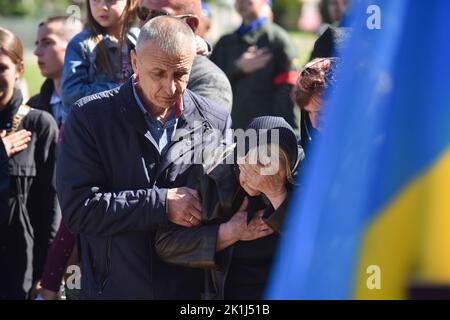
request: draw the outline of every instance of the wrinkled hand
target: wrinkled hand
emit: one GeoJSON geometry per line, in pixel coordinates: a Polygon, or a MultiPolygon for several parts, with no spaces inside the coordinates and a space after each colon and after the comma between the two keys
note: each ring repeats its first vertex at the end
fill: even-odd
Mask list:
{"type": "Polygon", "coordinates": [[[197,34],[195,38],[196,42],[196,46],[197,54],[200,55],[204,56],[208,56],[209,54],[208,46],[206,42],[203,38],[198,35],[197,34]]]}
{"type": "Polygon", "coordinates": [[[199,225],[201,221],[202,216],[201,214],[202,210],[202,206],[197,191],[186,187],[181,188],[169,189],[167,194],[168,210],[168,219],[173,223],[182,226],[187,227],[191,227],[199,225]]]}
{"type": "Polygon", "coordinates": [[[264,194],[269,200],[274,208],[275,209],[279,208],[286,199],[288,195],[286,187],[286,182],[284,176],[279,172],[273,175],[265,175],[260,173],[261,168],[257,165],[249,164],[239,164],[240,174],[243,175],[246,185],[252,189],[260,192],[264,194]]]}
{"type": "Polygon", "coordinates": [[[286,183],[284,176],[278,173],[271,175],[265,175],[261,173],[261,167],[257,165],[251,164],[239,164],[240,172],[245,179],[247,184],[253,189],[258,191],[264,194],[268,197],[272,196],[276,196],[285,193],[286,189],[285,183],[286,183]]]}
{"type": "Polygon", "coordinates": [[[251,46],[236,60],[235,64],[243,73],[248,74],[252,73],[264,67],[269,63],[272,58],[272,54],[270,52],[268,48],[263,48],[259,49],[255,46],[251,46]]]}
{"type": "Polygon", "coordinates": [[[218,251],[222,250],[238,241],[250,241],[265,237],[273,233],[274,232],[262,219],[264,211],[258,211],[251,220],[247,224],[247,214],[246,210],[248,203],[248,199],[246,198],[238,211],[232,217],[229,221],[220,225],[217,245],[216,249],[218,251]]]}
{"type": "Polygon", "coordinates": [[[28,147],[28,143],[31,139],[31,132],[24,129],[16,132],[6,137],[6,131],[2,131],[0,134],[0,138],[2,139],[8,157],[11,157],[20,152],[24,150],[28,147]]]}

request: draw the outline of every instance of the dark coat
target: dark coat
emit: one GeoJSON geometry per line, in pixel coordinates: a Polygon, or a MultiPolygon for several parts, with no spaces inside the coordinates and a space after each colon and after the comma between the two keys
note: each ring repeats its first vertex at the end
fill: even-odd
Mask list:
{"type": "Polygon", "coordinates": [[[295,70],[294,61],[298,53],[287,32],[280,27],[268,21],[241,38],[236,32],[223,36],[216,45],[211,56],[211,60],[224,71],[230,81],[233,92],[233,102],[232,115],[234,128],[246,128],[253,118],[261,116],[281,116],[294,128],[298,127],[295,120],[294,111],[294,104],[289,96],[293,86],[286,81],[277,82],[280,75],[287,75],[295,70]],[[271,61],[264,67],[250,74],[245,74],[236,66],[235,62],[251,45],[260,48],[267,48],[273,56],[271,61]]]}
{"type": "Polygon", "coordinates": [[[192,149],[199,149],[189,138],[196,130],[205,131],[207,127],[217,129],[223,133],[232,123],[228,112],[187,89],[183,97],[184,111],[179,119],[175,136],[164,157],[160,155],[158,146],[151,135],[133,94],[131,79],[121,87],[82,99],[71,113],[65,125],[57,167],[57,183],[64,221],[71,231],[80,234],[82,270],[81,297],[85,299],[198,299],[203,285],[203,273],[199,270],[169,265],[160,260],[154,250],[154,239],[155,229],[168,225],[166,200],[168,188],[185,187],[192,164],[175,163],[168,159],[176,153],[180,162],[192,157],[192,149]]]}
{"type": "Polygon", "coordinates": [[[36,109],[43,110],[51,114],[52,114],[52,110],[50,102],[51,100],[52,95],[54,91],[54,84],[53,80],[49,79],[46,79],[42,85],[39,93],[30,98],[26,105],[28,105],[36,109]]]}
{"type": "Polygon", "coordinates": [[[287,207],[288,200],[275,211],[270,204],[263,196],[251,198],[247,210],[249,219],[259,210],[265,210],[265,222],[277,232],[275,234],[253,241],[239,241],[232,246],[216,254],[217,235],[220,223],[225,222],[238,210],[246,194],[239,185],[238,176],[232,165],[220,165],[210,173],[201,177],[197,186],[202,199],[204,225],[190,229],[172,225],[160,229],[156,238],[156,250],[163,260],[169,263],[185,266],[208,269],[205,273],[205,286],[203,292],[203,299],[261,299],[267,282],[282,225],[287,207]]]}
{"type": "Polygon", "coordinates": [[[9,197],[9,177],[8,158],[2,141],[0,138],[0,225],[4,223],[8,219],[9,203],[8,205],[9,197]]]}
{"type": "MultiPolygon", "coordinates": [[[[51,115],[43,111],[32,109],[23,119],[17,130],[26,129],[32,132],[32,137],[26,149],[9,159],[9,172],[11,180],[9,190],[9,210],[7,220],[0,225],[0,298],[13,299],[26,299],[33,282],[41,277],[49,245],[55,234],[60,222],[60,212],[56,197],[55,174],[56,149],[58,132],[57,126],[51,115]]],[[[0,113],[0,130],[11,128],[12,119],[18,110],[22,102],[22,96],[17,90],[9,107],[0,113]]]]}

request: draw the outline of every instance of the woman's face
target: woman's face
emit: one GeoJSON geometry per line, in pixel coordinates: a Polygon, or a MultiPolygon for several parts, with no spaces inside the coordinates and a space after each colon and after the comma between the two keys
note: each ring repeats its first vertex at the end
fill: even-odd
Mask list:
{"type": "Polygon", "coordinates": [[[249,196],[257,196],[261,194],[261,192],[253,188],[250,184],[249,178],[241,171],[239,175],[240,184],[241,186],[249,196]]]}
{"type": "Polygon", "coordinates": [[[13,62],[9,56],[0,51],[0,111],[2,111],[8,104],[11,100],[13,95],[16,80],[20,79],[21,73],[18,66],[13,62]]]}
{"type": "Polygon", "coordinates": [[[323,125],[323,118],[322,111],[323,103],[322,98],[318,97],[314,97],[316,98],[311,99],[311,101],[308,105],[303,108],[308,114],[312,127],[320,131],[323,125]]]}

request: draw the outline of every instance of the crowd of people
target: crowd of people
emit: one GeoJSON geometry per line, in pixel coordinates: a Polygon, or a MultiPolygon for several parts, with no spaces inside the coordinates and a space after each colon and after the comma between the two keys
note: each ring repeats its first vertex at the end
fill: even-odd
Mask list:
{"type": "MultiPolygon", "coordinates": [[[[50,17],[37,26],[35,55],[42,75],[46,78],[39,93],[25,103],[18,85],[25,71],[22,41],[8,29],[0,29],[0,299],[58,299],[68,265],[80,265],[81,284],[63,289],[67,299],[262,299],[292,190],[301,180],[301,164],[309,145],[320,132],[323,119],[324,92],[334,85],[334,74],[339,61],[331,50],[325,55],[316,54],[306,66],[299,71],[294,61],[298,53],[287,32],[273,22],[269,0],[236,0],[236,9],[243,23],[234,33],[223,36],[214,47],[205,38],[205,24],[211,16],[199,0],[87,0],[86,24],[63,16],[50,17]],[[303,113],[301,125],[295,121],[294,111],[298,106],[303,113]],[[230,133],[244,129],[244,139],[230,133]]],[[[314,51],[334,46],[336,37],[320,37],[314,51]]],[[[345,4],[345,0],[333,0],[329,6],[345,4]]],[[[341,30],[333,25],[329,30],[341,30]]]]}

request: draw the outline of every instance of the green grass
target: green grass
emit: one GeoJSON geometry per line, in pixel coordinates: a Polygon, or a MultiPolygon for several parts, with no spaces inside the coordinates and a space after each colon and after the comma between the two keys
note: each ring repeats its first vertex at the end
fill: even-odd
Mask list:
{"type": "Polygon", "coordinates": [[[26,54],[25,57],[25,69],[24,78],[27,83],[30,97],[40,92],[40,88],[45,79],[41,74],[37,62],[36,57],[26,54]]]}
{"type": "Polygon", "coordinates": [[[314,43],[317,38],[317,37],[314,33],[300,32],[289,32],[290,35],[294,43],[299,51],[299,55],[298,59],[299,59],[298,65],[299,67],[303,67],[308,61],[312,50],[314,46],[314,43]]]}

